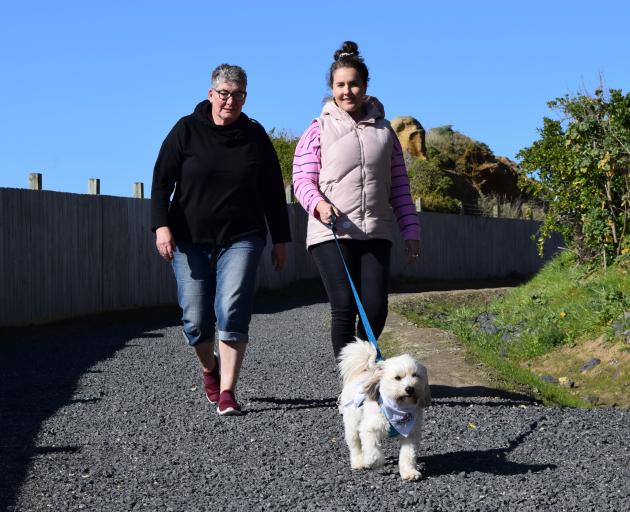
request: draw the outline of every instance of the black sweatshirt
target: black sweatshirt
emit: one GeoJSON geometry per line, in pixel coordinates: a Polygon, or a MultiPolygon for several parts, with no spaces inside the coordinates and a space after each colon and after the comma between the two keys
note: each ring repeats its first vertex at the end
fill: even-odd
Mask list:
{"type": "Polygon", "coordinates": [[[212,121],[210,101],[206,100],[197,105],[193,113],[180,119],[168,134],[161,147],[154,169],[151,196],[151,223],[153,231],[162,226],[170,227],[176,242],[185,241],[202,244],[224,245],[235,239],[252,234],[259,234],[265,239],[267,232],[266,219],[273,243],[290,242],[290,229],[280,167],[273,145],[262,126],[242,113],[234,123],[226,126],[217,125],[212,121]],[[169,200],[174,188],[174,194],[169,206],[169,200]]]}

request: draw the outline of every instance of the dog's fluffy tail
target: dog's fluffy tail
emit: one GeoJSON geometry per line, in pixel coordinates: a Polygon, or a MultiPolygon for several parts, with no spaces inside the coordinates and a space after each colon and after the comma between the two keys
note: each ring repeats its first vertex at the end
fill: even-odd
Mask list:
{"type": "Polygon", "coordinates": [[[357,378],[360,374],[376,367],[376,358],[377,354],[376,349],[370,342],[357,339],[355,341],[346,345],[340,352],[338,365],[342,378],[344,384],[357,378]]]}

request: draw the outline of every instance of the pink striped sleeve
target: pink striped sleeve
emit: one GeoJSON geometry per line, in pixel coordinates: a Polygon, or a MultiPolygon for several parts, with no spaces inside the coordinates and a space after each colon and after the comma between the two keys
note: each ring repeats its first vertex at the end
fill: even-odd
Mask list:
{"type": "Polygon", "coordinates": [[[320,129],[318,121],[314,121],[302,136],[297,145],[295,152],[293,163],[293,186],[295,196],[306,211],[315,216],[315,208],[319,201],[325,199],[319,189],[319,176],[321,164],[320,129]]]}
{"type": "Polygon", "coordinates": [[[395,214],[402,237],[406,240],[420,240],[420,226],[418,216],[411,195],[409,180],[404,160],[402,148],[398,139],[394,133],[394,140],[391,163],[391,181],[390,204],[395,214]]]}

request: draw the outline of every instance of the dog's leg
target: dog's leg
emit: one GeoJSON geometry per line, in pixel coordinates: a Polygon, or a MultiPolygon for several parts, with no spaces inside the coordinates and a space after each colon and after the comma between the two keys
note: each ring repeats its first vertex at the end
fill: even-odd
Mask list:
{"type": "Polygon", "coordinates": [[[399,468],[400,474],[403,480],[413,481],[422,479],[421,473],[417,470],[416,463],[416,436],[411,435],[407,438],[401,437],[400,441],[399,468]]]}
{"type": "Polygon", "coordinates": [[[364,467],[373,469],[383,467],[385,459],[381,448],[380,437],[379,433],[372,430],[361,430],[360,435],[363,451],[364,467]]]}
{"type": "Polygon", "coordinates": [[[364,464],[365,468],[379,468],[383,466],[385,460],[381,445],[381,440],[387,436],[388,423],[382,414],[377,403],[373,401],[366,401],[363,407],[363,417],[360,429],[360,436],[362,445],[364,464]]]}
{"type": "Polygon", "coordinates": [[[359,435],[357,431],[347,432],[346,433],[345,439],[347,444],[350,451],[350,460],[352,469],[363,469],[364,465],[363,460],[363,454],[361,445],[361,441],[359,435]]]}
{"type": "Polygon", "coordinates": [[[360,437],[358,429],[361,415],[350,408],[344,411],[343,417],[345,430],[345,440],[349,449],[350,453],[351,469],[363,469],[363,456],[360,437]]]}
{"type": "Polygon", "coordinates": [[[420,409],[417,415],[416,422],[412,431],[408,438],[400,437],[399,469],[402,480],[413,481],[421,479],[422,475],[417,469],[417,447],[419,443],[423,426],[423,410],[420,409]]]}

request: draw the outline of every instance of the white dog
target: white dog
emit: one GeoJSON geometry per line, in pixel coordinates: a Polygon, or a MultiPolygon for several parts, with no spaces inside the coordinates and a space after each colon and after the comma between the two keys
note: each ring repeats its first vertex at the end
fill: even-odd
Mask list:
{"type": "Polygon", "coordinates": [[[426,368],[407,354],[376,362],[376,350],[370,342],[358,340],[343,347],[339,359],[339,367],[343,381],[343,388],[340,400],[340,409],[343,415],[346,442],[350,450],[351,468],[356,469],[382,467],[385,461],[380,442],[390,434],[397,435],[400,440],[399,471],[404,480],[419,480],[422,476],[416,467],[416,448],[420,438],[423,421],[423,408],[429,406],[431,399],[426,368]]]}

